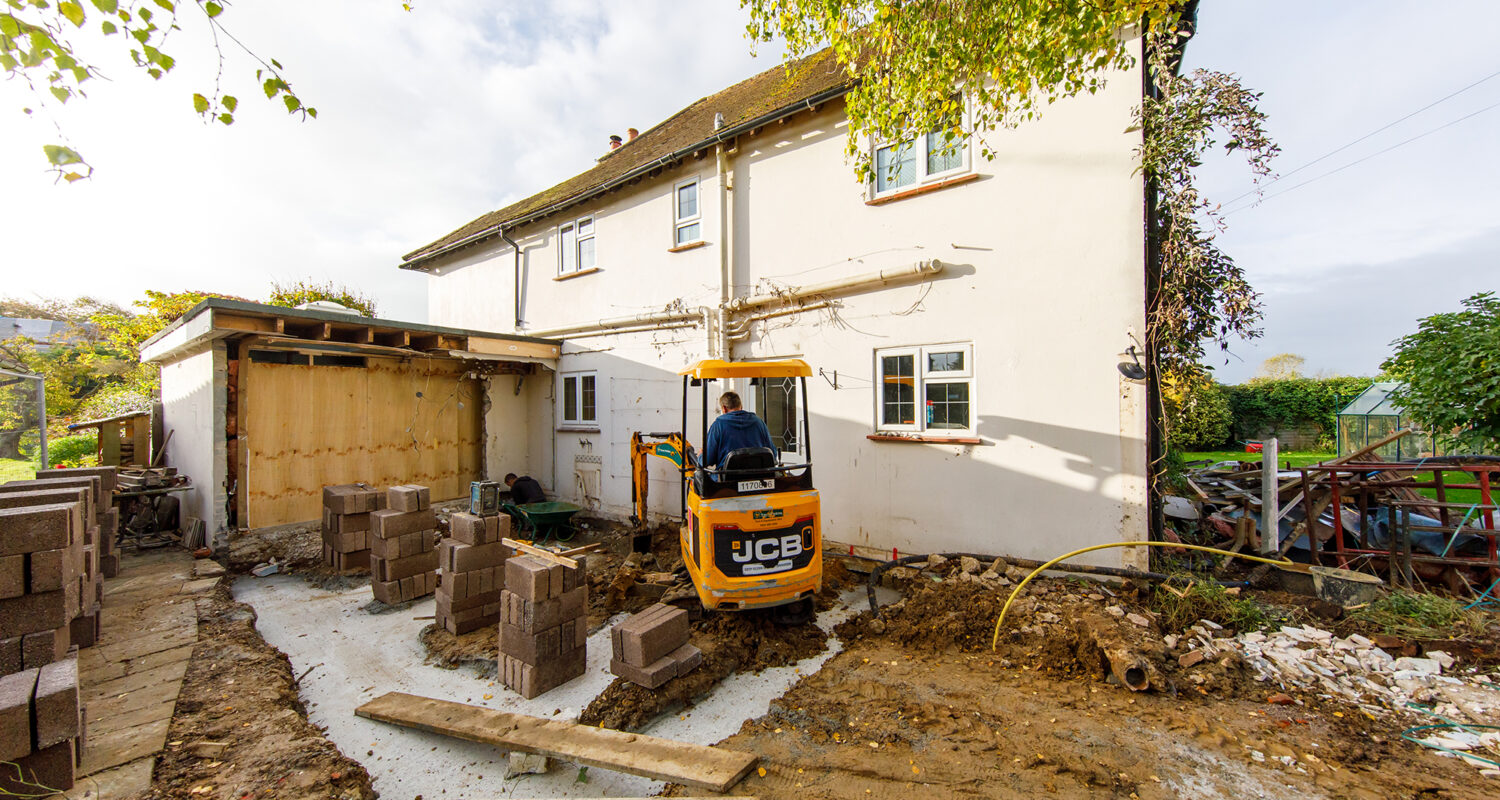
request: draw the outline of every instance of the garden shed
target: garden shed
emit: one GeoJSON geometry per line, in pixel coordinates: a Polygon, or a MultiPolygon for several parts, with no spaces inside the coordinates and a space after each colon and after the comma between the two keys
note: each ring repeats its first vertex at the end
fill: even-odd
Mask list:
{"type": "MultiPolygon", "coordinates": [[[[1400,382],[1374,382],[1338,413],[1338,455],[1342,456],[1356,452],[1410,424],[1409,418],[1389,397],[1400,386],[1400,382]]],[[[1431,433],[1415,432],[1375,450],[1375,456],[1388,462],[1428,457],[1438,454],[1431,433]]]]}

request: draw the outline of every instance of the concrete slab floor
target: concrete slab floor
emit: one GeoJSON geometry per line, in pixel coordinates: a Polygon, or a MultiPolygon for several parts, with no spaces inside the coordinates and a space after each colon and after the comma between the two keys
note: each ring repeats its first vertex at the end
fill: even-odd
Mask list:
{"type": "MultiPolygon", "coordinates": [[[[240,577],[231,588],[236,599],[252,606],[258,614],[257,628],[267,642],[289,656],[295,676],[307,673],[299,687],[310,717],[346,755],[364,764],[383,799],[400,800],[417,797],[618,797],[656,794],[664,783],[591,767],[586,783],[578,782],[579,769],[566,763],[555,763],[549,773],[505,780],[508,754],[495,748],[355,717],[354,708],[387,692],[398,691],[549,718],[574,719],[614,678],[608,671],[610,640],[608,626],[589,637],[587,668],[584,676],[528,702],[468,667],[452,670],[426,665],[418,633],[431,621],[413,619],[434,614],[434,601],[430,596],[402,610],[373,615],[363,609],[371,600],[369,587],[334,592],[317,588],[294,576],[279,575],[266,578],[240,577]]],[[[710,745],[736,732],[745,720],[765,714],[772,701],[843,648],[831,637],[829,650],[791,666],[728,679],[692,708],[658,721],[646,734],[710,745]]],[[[845,593],[841,606],[819,615],[816,624],[827,630],[852,615],[864,598],[864,590],[845,593]]]]}

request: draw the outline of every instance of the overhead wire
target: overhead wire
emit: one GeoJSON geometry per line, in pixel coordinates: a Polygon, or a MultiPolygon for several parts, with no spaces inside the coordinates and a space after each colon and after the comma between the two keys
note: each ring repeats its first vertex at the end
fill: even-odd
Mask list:
{"type": "Polygon", "coordinates": [[[1357,160],[1268,196],[1260,198],[1257,202],[1224,212],[1218,216],[1222,218],[1253,208],[1269,200],[1296,190],[1338,173],[1383,154],[1431,135],[1478,115],[1500,107],[1499,101],[1469,114],[1370,154],[1357,160]]]}
{"type": "Polygon", "coordinates": [[[1500,77],[1500,71],[1496,71],[1470,84],[1401,117],[1302,165],[1238,196],[1225,202],[1226,207],[1244,198],[1262,191],[1268,187],[1370,138],[1496,77],[1500,77]]]}

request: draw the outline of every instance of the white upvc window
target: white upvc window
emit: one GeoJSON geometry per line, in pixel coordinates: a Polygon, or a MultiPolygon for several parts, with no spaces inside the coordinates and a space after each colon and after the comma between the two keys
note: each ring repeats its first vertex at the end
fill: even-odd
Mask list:
{"type": "Polygon", "coordinates": [[[970,150],[967,138],[944,126],[916,138],[894,142],[876,142],[872,144],[873,183],[871,188],[874,197],[880,197],[960,175],[970,171],[970,150]]]}
{"type": "Polygon", "coordinates": [[[700,197],[700,184],[698,178],[694,178],[674,184],[673,202],[674,214],[674,224],[673,247],[699,242],[702,238],[702,223],[700,197]]]}
{"type": "Polygon", "coordinates": [[[597,427],[598,422],[597,403],[597,372],[582,372],[564,373],[560,375],[561,426],[566,427],[597,427]]]}
{"type": "Polygon", "coordinates": [[[559,264],[559,274],[564,275],[593,269],[596,265],[595,250],[595,225],[593,216],[588,216],[559,226],[560,257],[559,264]]]}
{"type": "Polygon", "coordinates": [[[927,432],[942,434],[972,433],[975,428],[974,408],[975,403],[972,343],[949,344],[879,349],[875,351],[876,399],[876,430],[927,432]]]}

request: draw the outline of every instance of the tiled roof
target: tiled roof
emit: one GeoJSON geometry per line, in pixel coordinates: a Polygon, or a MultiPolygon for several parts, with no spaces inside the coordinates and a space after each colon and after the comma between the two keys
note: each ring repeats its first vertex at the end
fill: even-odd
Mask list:
{"type": "Polygon", "coordinates": [[[651,168],[663,160],[706,145],[713,140],[715,115],[723,114],[725,130],[781,112],[818,96],[839,92],[848,86],[848,79],[829,48],[799,60],[780,65],[694,103],[605,156],[594,167],[551,188],[476,219],[433,242],[405,255],[403,261],[413,261],[475,236],[515,222],[561,204],[581,201],[614,182],[651,168]]]}

